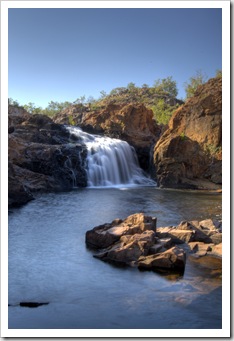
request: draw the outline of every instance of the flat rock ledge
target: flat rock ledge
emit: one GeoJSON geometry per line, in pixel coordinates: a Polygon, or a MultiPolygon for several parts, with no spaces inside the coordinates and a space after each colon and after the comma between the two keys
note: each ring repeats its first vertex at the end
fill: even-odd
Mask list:
{"type": "Polygon", "coordinates": [[[188,255],[196,258],[207,256],[222,259],[222,231],[221,222],[215,221],[208,219],[201,221],[183,221],[177,226],[160,227],[156,228],[157,218],[145,215],[142,213],[137,213],[129,216],[125,220],[116,219],[111,222],[100,225],[86,232],[86,246],[96,251],[94,257],[98,259],[119,265],[124,265],[136,267],[140,270],[151,270],[164,273],[176,272],[183,274],[186,263],[186,258],[188,255]]]}

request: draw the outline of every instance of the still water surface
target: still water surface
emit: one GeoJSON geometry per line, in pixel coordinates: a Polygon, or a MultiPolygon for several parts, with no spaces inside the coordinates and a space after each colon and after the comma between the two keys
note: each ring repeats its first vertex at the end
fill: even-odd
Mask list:
{"type": "Polygon", "coordinates": [[[183,220],[201,220],[205,218],[221,219],[221,195],[197,192],[163,190],[153,187],[140,187],[136,188],[94,189],[79,189],[66,193],[42,195],[22,208],[12,210],[9,216],[9,304],[14,305],[9,307],[9,328],[76,329],[108,328],[133,329],[139,328],[164,329],[211,329],[222,328],[221,285],[220,275],[197,265],[188,259],[184,276],[176,279],[161,276],[152,272],[142,272],[132,268],[118,268],[94,258],[85,245],[85,232],[95,226],[111,221],[116,218],[124,218],[133,213],[141,212],[158,217],[157,226],[177,225],[183,220]],[[21,301],[50,302],[45,306],[31,309],[17,306],[21,301]]]}

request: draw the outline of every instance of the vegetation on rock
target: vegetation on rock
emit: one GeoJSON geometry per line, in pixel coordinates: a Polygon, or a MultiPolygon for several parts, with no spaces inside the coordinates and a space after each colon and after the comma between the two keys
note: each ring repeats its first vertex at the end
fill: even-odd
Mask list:
{"type": "Polygon", "coordinates": [[[219,189],[222,182],[222,98],[222,78],[218,76],[209,80],[208,82],[198,87],[194,96],[188,99],[186,103],[175,111],[169,123],[168,128],[161,136],[154,148],[154,162],[158,185],[162,187],[210,189],[219,189]]]}
{"type": "Polygon", "coordinates": [[[25,130],[27,126],[31,128],[36,125],[41,126],[35,142],[48,143],[45,131],[48,125],[53,128],[48,128],[52,143],[58,140],[54,133],[54,124],[64,124],[80,126],[87,133],[102,134],[127,141],[136,151],[140,165],[145,170],[150,172],[153,178],[157,181],[159,186],[181,188],[206,188],[219,189],[222,182],[221,166],[222,162],[222,73],[218,70],[215,78],[210,79],[207,83],[198,85],[204,81],[204,74],[198,72],[196,76],[191,78],[190,89],[195,91],[194,96],[188,98],[184,104],[176,99],[177,91],[176,82],[170,77],[155,81],[154,86],[150,87],[145,83],[139,88],[132,82],[125,87],[115,88],[108,95],[103,90],[98,101],[91,98],[86,99],[82,96],[72,103],[66,102],[60,103],[51,101],[46,109],[41,111],[48,116],[53,116],[51,122],[46,121],[51,119],[43,115],[37,115],[40,108],[36,108],[32,102],[22,107],[16,100],[8,99],[15,106],[9,105],[9,134],[15,135],[20,127],[20,138],[27,138],[28,134],[25,130]],[[152,151],[154,147],[153,162],[150,156],[152,151]],[[26,119],[27,123],[21,124],[26,119]]]}
{"type": "MultiPolygon", "coordinates": [[[[52,117],[66,109],[75,106],[76,108],[76,112],[82,113],[92,111],[100,110],[111,104],[121,105],[134,104],[144,104],[148,109],[152,109],[154,114],[154,118],[158,124],[167,124],[173,112],[183,101],[176,98],[178,91],[176,82],[171,77],[155,80],[154,85],[150,87],[149,85],[145,84],[138,88],[132,81],[125,87],[118,87],[111,90],[108,95],[104,90],[100,91],[100,97],[96,100],[91,96],[87,98],[84,96],[79,97],[73,102],[67,102],[69,101],[61,102],[51,101],[45,109],[38,107],[33,103],[31,102],[22,106],[28,112],[32,114],[43,114],[52,117]]],[[[19,103],[11,98],[8,99],[8,104],[20,107],[19,103]]],[[[72,122],[73,118],[71,118],[72,122]]]]}
{"type": "MultiPolygon", "coordinates": [[[[186,92],[186,99],[188,99],[194,96],[199,86],[203,84],[207,81],[207,76],[200,70],[198,70],[195,75],[189,78],[189,81],[184,83],[184,87],[186,92]]],[[[222,78],[222,72],[221,70],[217,70],[216,73],[216,78],[222,78]]]]}

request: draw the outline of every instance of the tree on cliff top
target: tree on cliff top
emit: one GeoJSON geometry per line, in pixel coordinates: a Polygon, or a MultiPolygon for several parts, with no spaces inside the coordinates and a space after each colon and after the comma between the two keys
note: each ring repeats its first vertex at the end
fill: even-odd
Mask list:
{"type": "Polygon", "coordinates": [[[172,78],[172,76],[165,78],[156,80],[154,83],[154,92],[159,94],[166,95],[176,98],[178,94],[177,83],[172,78]]]}
{"type": "Polygon", "coordinates": [[[203,84],[207,81],[207,76],[200,70],[199,69],[196,73],[196,75],[189,78],[189,81],[184,83],[184,87],[186,92],[186,99],[193,97],[198,87],[199,86],[203,84]]]}

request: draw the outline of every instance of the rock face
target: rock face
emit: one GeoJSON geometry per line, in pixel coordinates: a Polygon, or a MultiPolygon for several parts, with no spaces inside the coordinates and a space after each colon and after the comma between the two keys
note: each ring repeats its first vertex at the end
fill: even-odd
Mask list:
{"type": "Polygon", "coordinates": [[[134,215],[130,216],[124,220],[124,221],[120,219],[116,219],[109,224],[105,224],[98,226],[91,230],[86,232],[86,243],[93,248],[97,248],[97,249],[109,247],[110,246],[117,241],[119,241],[122,236],[128,235],[130,236],[136,233],[138,234],[144,232],[148,230],[153,230],[155,233],[156,225],[156,220],[151,217],[147,217],[141,213],[134,215]]]}
{"type": "Polygon", "coordinates": [[[217,222],[216,224],[210,219],[202,221],[182,221],[178,226],[163,227],[157,228],[157,237],[161,239],[162,238],[171,238],[172,242],[178,244],[196,242],[218,244],[222,242],[222,234],[220,228],[220,223],[217,222]]]}
{"type": "Polygon", "coordinates": [[[155,270],[159,269],[180,270],[180,268],[182,273],[184,270],[186,259],[186,255],[184,251],[178,247],[176,246],[175,246],[170,249],[162,253],[157,254],[145,257],[141,257],[139,258],[138,267],[140,269],[150,269],[155,270]]]}
{"type": "MultiPolygon", "coordinates": [[[[86,244],[90,247],[100,250],[94,257],[107,261],[117,263],[117,264],[144,267],[143,262],[151,262],[151,259],[155,258],[159,253],[152,248],[157,244],[162,244],[156,236],[156,218],[146,216],[142,213],[138,213],[130,216],[123,220],[118,219],[109,224],[98,226],[91,230],[86,232],[86,244]],[[156,253],[152,256],[155,251],[156,253]]],[[[157,266],[155,261],[151,268],[155,270],[166,269],[176,269],[180,271],[185,267],[185,258],[182,257],[178,266],[177,257],[171,257],[168,255],[174,252],[171,248],[171,251],[166,251],[159,254],[162,259],[171,259],[170,263],[166,260],[164,265],[163,260],[158,260],[157,266]]],[[[182,248],[179,252],[184,255],[182,248]]],[[[147,265],[146,268],[151,267],[147,265]]],[[[166,243],[163,244],[165,247],[166,243]]]]}
{"type": "Polygon", "coordinates": [[[194,97],[190,98],[186,103],[175,111],[169,123],[169,127],[160,138],[154,149],[154,163],[156,170],[156,177],[159,186],[163,187],[180,188],[217,189],[221,188],[222,178],[222,78],[215,78],[210,80],[205,84],[200,86],[197,90],[194,97]]]}
{"type": "Polygon", "coordinates": [[[220,258],[222,257],[222,239],[213,237],[221,234],[221,224],[208,219],[200,222],[194,221],[189,222],[185,221],[181,222],[178,226],[164,227],[156,228],[156,218],[146,216],[142,213],[138,213],[128,217],[124,220],[116,219],[110,223],[107,223],[96,227],[86,232],[86,243],[88,247],[96,250],[94,257],[112,263],[120,265],[125,265],[137,267],[141,270],[151,270],[159,272],[176,272],[180,274],[184,272],[187,256],[198,258],[205,256],[220,258]]]}
{"type": "Polygon", "coordinates": [[[69,122],[81,127],[85,131],[89,133],[99,134],[103,134],[126,141],[135,148],[139,161],[141,167],[145,170],[149,169],[150,153],[151,149],[158,139],[161,132],[161,130],[153,118],[153,112],[142,104],[138,105],[129,104],[122,105],[110,104],[103,108],[95,111],[83,112],[76,106],[66,109],[62,112],[53,118],[54,122],[59,123],[64,123],[69,124],[69,122]]]}
{"type": "Polygon", "coordinates": [[[9,206],[15,206],[23,204],[33,199],[33,193],[39,192],[66,190],[73,188],[73,186],[86,186],[87,181],[85,168],[86,158],[86,147],[78,143],[70,144],[70,135],[64,127],[54,123],[51,119],[43,115],[32,115],[28,113],[23,109],[9,106],[8,147],[8,173],[9,195],[9,206]]]}

